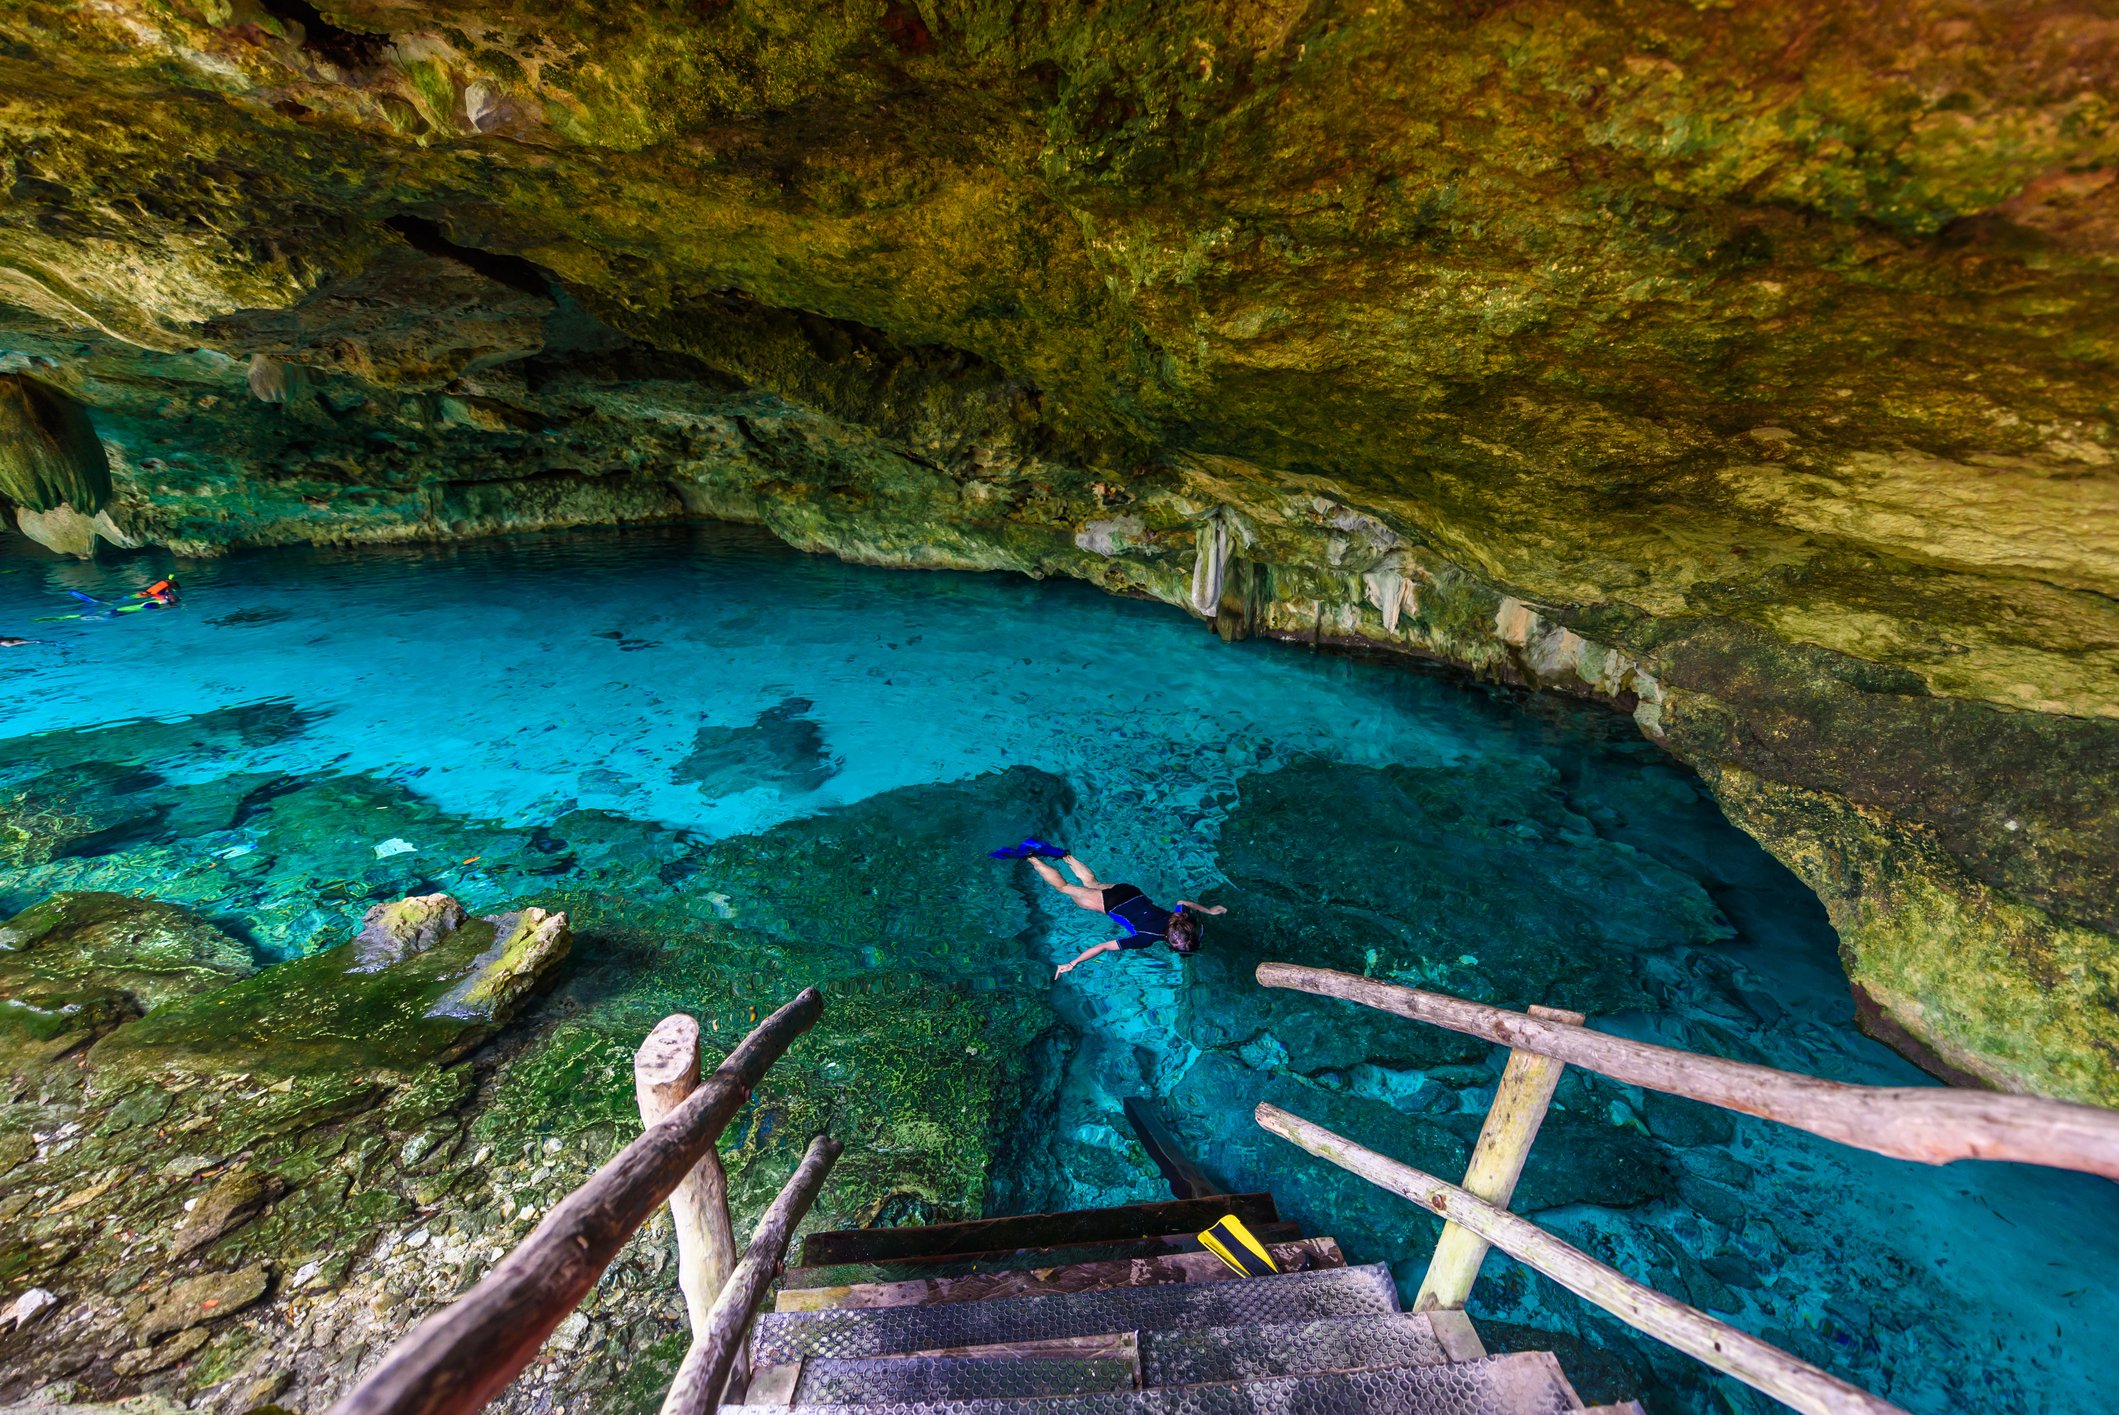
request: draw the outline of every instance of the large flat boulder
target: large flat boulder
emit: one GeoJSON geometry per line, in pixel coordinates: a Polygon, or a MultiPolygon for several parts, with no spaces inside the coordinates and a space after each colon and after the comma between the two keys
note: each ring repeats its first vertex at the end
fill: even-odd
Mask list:
{"type": "Polygon", "coordinates": [[[407,1074],[458,1058],[508,1020],[566,956],[573,942],[566,915],[533,908],[482,919],[472,918],[449,896],[432,894],[370,909],[359,937],[326,952],[280,964],[212,993],[158,1010],[98,1041],[88,1060],[97,1073],[144,1069],[281,1076],[407,1074]]]}

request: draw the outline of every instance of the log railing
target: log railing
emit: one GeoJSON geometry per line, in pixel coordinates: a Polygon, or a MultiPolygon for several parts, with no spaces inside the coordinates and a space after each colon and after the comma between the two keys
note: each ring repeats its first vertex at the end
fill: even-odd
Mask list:
{"type": "Polygon", "coordinates": [[[1432,1210],[1446,1222],[1415,1304],[1418,1310],[1462,1310],[1489,1244],[1500,1249],[1639,1329],[1809,1415],[1904,1415],[1897,1408],[1689,1306],[1648,1288],[1506,1211],[1513,1186],[1565,1065],[1572,1063],[1624,1082],[1784,1123],[1861,1149],[1936,1165],[1962,1158],[2014,1160],[2119,1177],[2119,1112],[2045,1099],[1971,1091],[1850,1085],[1624,1039],[1589,1030],[1580,1015],[1533,1007],[1528,1015],[1333,970],[1267,962],[1256,970],[1259,983],[1334,997],[1510,1046],[1510,1058],[1461,1188],[1388,1158],[1269,1104],[1256,1108],[1259,1125],[1318,1156],[1432,1210]]]}
{"type": "Polygon", "coordinates": [[[727,1381],[763,1285],[744,1271],[754,1258],[776,1268],[794,1224],[808,1208],[840,1148],[821,1136],[766,1218],[743,1264],[730,1274],[733,1255],[715,1142],[770,1067],[821,1014],[823,995],[811,987],[759,1024],[710,1075],[698,1083],[697,1026],[688,1018],[667,1019],[635,1060],[645,1131],[554,1208],[535,1230],[461,1299],[416,1326],[329,1415],[467,1415],[482,1408],[528,1365],[552,1331],[579,1304],[633,1233],[667,1199],[686,1190],[674,1214],[680,1249],[680,1278],[693,1319],[694,1344],[684,1368],[692,1371],[703,1346],[711,1349],[701,1375],[715,1376],[709,1387],[693,1381],[693,1405],[663,1405],[664,1415],[699,1415],[727,1381]],[[739,1312],[728,1299],[738,1279],[757,1289],[739,1312]]]}
{"type": "Polygon", "coordinates": [[[1967,1158],[2016,1161],[2119,1177],[2119,1111],[2035,1097],[1937,1087],[1876,1087],[1841,1083],[1616,1037],[1546,1017],[1532,1016],[1333,970],[1266,962],[1256,970],[1259,983],[1340,998],[1599,1072],[1624,1083],[1678,1095],[1790,1125],[1853,1147],[1932,1165],[1967,1158]]]}
{"type": "Polygon", "coordinates": [[[700,1328],[665,1398],[660,1415],[700,1415],[718,1409],[742,1354],[744,1336],[769,1284],[781,1273],[790,1239],[842,1150],[840,1143],[825,1136],[815,1138],[794,1175],[761,1220],[746,1253],[722,1289],[704,1326],[700,1328]]]}
{"type": "Polygon", "coordinates": [[[1784,1352],[1631,1279],[1520,1218],[1440,1179],[1364,1148],[1270,1104],[1260,1104],[1255,1113],[1261,1126],[1306,1150],[1431,1210],[1448,1222],[1445,1232],[1459,1229],[1477,1234],[1481,1244],[1497,1247],[1633,1326],[1809,1415],[1904,1415],[1904,1411],[1784,1352]]]}

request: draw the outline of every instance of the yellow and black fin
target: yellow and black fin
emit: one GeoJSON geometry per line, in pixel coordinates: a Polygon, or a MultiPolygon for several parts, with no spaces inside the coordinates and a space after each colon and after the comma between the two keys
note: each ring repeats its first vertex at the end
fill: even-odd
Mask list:
{"type": "Polygon", "coordinates": [[[1201,1244],[1241,1276],[1260,1276],[1281,1272],[1267,1249],[1235,1215],[1227,1215],[1197,1236],[1201,1244]]]}

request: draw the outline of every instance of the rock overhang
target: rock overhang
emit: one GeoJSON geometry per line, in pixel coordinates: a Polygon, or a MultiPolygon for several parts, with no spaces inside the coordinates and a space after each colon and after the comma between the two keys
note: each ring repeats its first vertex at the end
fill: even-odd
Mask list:
{"type": "Polygon", "coordinates": [[[1654,6],[1246,15],[1180,5],[1059,12],[1034,29],[997,10],[812,13],[764,4],[537,26],[468,5],[109,7],[62,31],[31,13],[11,22],[0,294],[14,308],[8,368],[88,410],[112,462],[109,506],[17,507],[10,519],[52,545],[164,545],[183,555],[296,540],[397,540],[706,515],[761,522],[794,544],[872,562],[1071,574],[1208,613],[1233,631],[1391,646],[1619,701],[1833,904],[1853,977],[1915,1037],[1988,1082],[2112,1099],[2109,973],[2037,960],[2110,957],[2119,744],[2119,483],[2111,402],[2115,126],[2097,91],[2119,40],[2051,5],[1976,16],[1915,4],[1888,16],[1654,6]],[[1987,984],[1938,992],[1952,948],[1971,938],[1995,950],[1987,984]],[[1992,1018],[2055,1024],[2030,1051],[1999,1039],[1992,1018]],[[1857,865],[1876,851],[1910,875],[1890,889],[1857,865]],[[2071,1082],[2026,1057],[2061,1048],[2071,1082]]]}

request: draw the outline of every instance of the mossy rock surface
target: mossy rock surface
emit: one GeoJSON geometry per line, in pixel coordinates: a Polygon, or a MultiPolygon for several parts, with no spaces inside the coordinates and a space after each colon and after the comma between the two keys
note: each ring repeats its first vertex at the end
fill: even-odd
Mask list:
{"type": "Polygon", "coordinates": [[[534,985],[562,961],[572,940],[564,918],[533,909],[491,920],[467,918],[459,907],[442,915],[455,924],[380,953],[372,942],[357,940],[319,954],[278,964],[251,978],[153,1013],[98,1044],[88,1060],[99,1071],[166,1069],[253,1073],[284,1077],[407,1075],[460,1056],[504,1022],[534,985]]]}
{"type": "Polygon", "coordinates": [[[254,972],[249,949],[185,908],[164,902],[108,892],[84,891],[58,894],[0,924],[0,1040],[25,1057],[85,1041],[141,1015],[227,985],[254,972]]]}
{"type": "MultiPolygon", "coordinates": [[[[824,17],[772,0],[694,10],[506,16],[459,1],[335,10],[327,31],[237,6],[184,11],[127,0],[71,24],[33,7],[0,21],[12,206],[0,226],[10,452],[0,452],[11,519],[71,554],[154,544],[186,557],[289,542],[380,543],[709,517],[758,523],[792,545],[871,563],[1068,575],[1218,616],[1228,630],[1435,656],[1514,682],[1606,697],[1703,771],[1720,761],[1928,833],[2000,913],[1955,890],[1957,924],[2006,949],[2009,910],[2110,943],[2119,913],[2119,816],[2084,803],[2119,796],[2119,428],[2114,421],[2114,49],[2056,2],[1967,15],[1936,0],[1873,16],[1618,1],[1511,8],[1226,13],[1202,5],[866,7],[824,17]],[[1192,582],[1201,539],[1231,538],[1225,583],[1192,582]]],[[[2089,1050],[2043,1072],[2005,1054],[2061,1033],[2061,1000],[1952,1033],[1942,997],[1882,951],[1867,957],[1889,1025],[1988,1081],[2044,1087],[2111,1066],[2089,1050]]],[[[138,822],[68,817],[56,793],[0,809],[0,859],[138,822]]],[[[701,773],[781,770],[706,743],[701,773]]]]}

